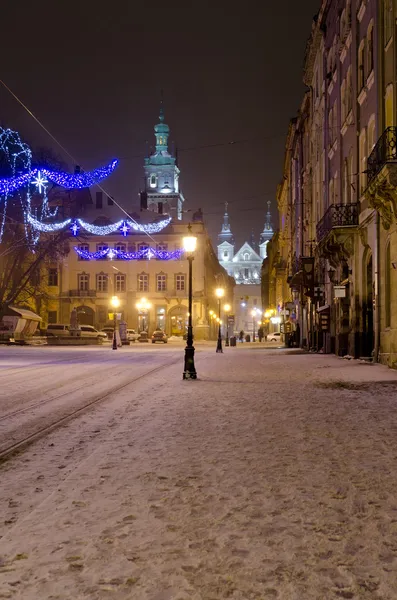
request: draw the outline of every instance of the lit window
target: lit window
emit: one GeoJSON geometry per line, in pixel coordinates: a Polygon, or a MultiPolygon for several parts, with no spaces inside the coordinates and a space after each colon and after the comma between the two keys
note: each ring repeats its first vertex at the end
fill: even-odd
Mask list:
{"type": "Polygon", "coordinates": [[[156,288],[158,292],[165,291],[166,291],[166,275],[163,273],[161,273],[157,275],[156,280],[156,288]]]}
{"type": "Polygon", "coordinates": [[[157,184],[157,178],[156,174],[152,174],[150,178],[150,187],[155,188],[157,184]]]}
{"type": "MultiPolygon", "coordinates": [[[[107,249],[109,247],[105,244],[98,244],[96,248],[97,250],[97,252],[99,252],[107,249]]],[[[97,260],[105,260],[107,259],[107,255],[105,254],[104,256],[97,260]]]]}
{"type": "Polygon", "coordinates": [[[89,289],[89,275],[85,273],[82,273],[78,275],[78,290],[81,291],[88,291],[89,289]]]}
{"type": "Polygon", "coordinates": [[[115,284],[115,291],[118,292],[125,292],[126,290],[126,278],[125,274],[117,273],[119,274],[115,274],[114,278],[115,284]]]}
{"type": "MultiPolygon", "coordinates": [[[[80,244],[78,247],[80,251],[89,252],[89,244],[80,244]]],[[[85,258],[84,258],[79,255],[78,261],[79,260],[90,260],[85,258]]]]}
{"type": "Polygon", "coordinates": [[[138,275],[138,291],[142,292],[146,292],[149,291],[149,275],[145,273],[142,273],[138,275]]]}
{"type": "Polygon", "coordinates": [[[107,292],[108,290],[108,276],[104,273],[99,273],[97,276],[97,291],[100,292],[107,292]]]}
{"type": "Polygon", "coordinates": [[[176,277],[176,290],[179,291],[184,291],[185,289],[185,275],[183,274],[177,274],[176,277]]]}

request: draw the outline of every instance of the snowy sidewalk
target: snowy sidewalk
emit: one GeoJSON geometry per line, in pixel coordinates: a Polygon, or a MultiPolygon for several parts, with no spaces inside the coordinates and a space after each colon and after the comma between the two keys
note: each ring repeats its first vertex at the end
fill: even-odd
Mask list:
{"type": "Polygon", "coordinates": [[[122,391],[116,398],[58,431],[1,467],[1,513],[6,515],[0,542],[0,598],[31,600],[62,599],[215,600],[223,598],[241,599],[322,600],[345,598],[391,600],[397,599],[397,373],[381,366],[341,360],[331,356],[305,355],[269,350],[239,350],[237,346],[218,356],[212,348],[196,354],[199,381],[182,381],[183,352],[180,364],[122,391]]]}

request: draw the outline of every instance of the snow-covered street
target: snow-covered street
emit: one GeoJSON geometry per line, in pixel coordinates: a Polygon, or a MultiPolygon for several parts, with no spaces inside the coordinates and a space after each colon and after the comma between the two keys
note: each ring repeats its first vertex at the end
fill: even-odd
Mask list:
{"type": "Polygon", "coordinates": [[[308,355],[293,351],[239,345],[216,355],[215,344],[198,344],[196,354],[197,381],[182,381],[183,344],[166,347],[124,348],[114,353],[108,348],[64,349],[54,352],[49,348],[0,348],[1,416],[18,411],[0,431],[0,445],[7,446],[13,436],[33,432],[55,414],[60,418],[70,407],[79,408],[90,398],[102,399],[0,465],[0,598],[31,600],[61,599],[216,600],[222,598],[239,599],[324,600],[341,598],[395,600],[397,596],[397,373],[382,366],[344,360],[328,355],[308,355]]]}

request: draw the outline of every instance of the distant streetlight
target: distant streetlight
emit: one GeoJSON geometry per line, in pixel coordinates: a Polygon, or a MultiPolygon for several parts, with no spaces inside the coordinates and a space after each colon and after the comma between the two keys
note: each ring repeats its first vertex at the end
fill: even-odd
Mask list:
{"type": "Polygon", "coordinates": [[[223,288],[217,288],[215,292],[216,295],[218,299],[218,324],[219,322],[218,331],[218,338],[216,352],[219,353],[223,353],[222,345],[221,330],[221,299],[223,298],[225,291],[223,288]]]}
{"type": "Polygon", "coordinates": [[[191,226],[189,223],[188,230],[188,236],[183,238],[183,245],[189,265],[188,290],[188,319],[187,342],[185,350],[185,355],[183,379],[197,379],[197,374],[195,369],[194,358],[195,349],[193,345],[192,313],[192,263],[194,259],[194,253],[196,249],[197,241],[197,237],[193,236],[191,232],[191,226]]]}
{"type": "Polygon", "coordinates": [[[225,346],[228,347],[229,345],[229,325],[228,314],[231,310],[231,306],[229,304],[225,304],[223,308],[224,308],[224,312],[226,315],[226,339],[225,346]]]}
{"type": "Polygon", "coordinates": [[[139,312],[143,313],[143,323],[141,331],[146,331],[147,325],[146,320],[147,314],[150,308],[151,308],[151,304],[147,299],[143,297],[136,304],[136,308],[137,308],[139,312]]]}
{"type": "Polygon", "coordinates": [[[120,305],[120,301],[118,297],[114,295],[111,299],[111,305],[113,309],[113,323],[114,327],[113,334],[113,341],[112,348],[113,350],[117,350],[116,326],[116,321],[117,315],[116,310],[120,305]]]}

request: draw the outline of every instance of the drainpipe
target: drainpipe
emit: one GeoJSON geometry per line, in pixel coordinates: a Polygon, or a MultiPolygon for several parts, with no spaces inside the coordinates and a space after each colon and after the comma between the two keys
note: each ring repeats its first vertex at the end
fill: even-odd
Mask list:
{"type": "Polygon", "coordinates": [[[375,337],[374,344],[374,362],[379,362],[380,348],[380,277],[380,216],[378,211],[375,211],[376,227],[376,239],[375,248],[376,254],[374,262],[375,273],[374,274],[374,302],[375,322],[374,333],[375,337]]]}

